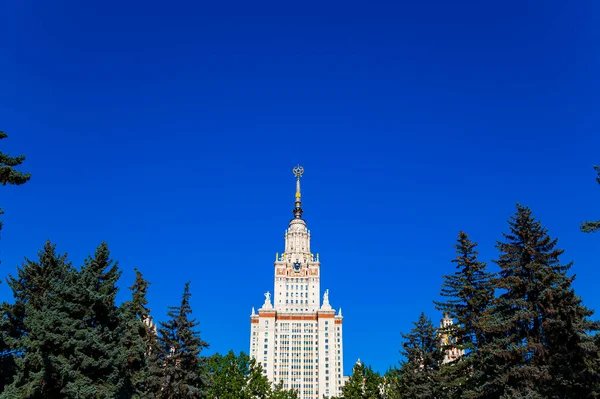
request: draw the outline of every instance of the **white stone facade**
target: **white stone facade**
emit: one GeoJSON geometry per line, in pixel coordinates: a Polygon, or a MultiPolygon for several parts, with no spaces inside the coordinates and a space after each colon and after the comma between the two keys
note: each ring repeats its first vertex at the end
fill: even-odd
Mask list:
{"type": "Polygon", "coordinates": [[[463,356],[464,356],[465,351],[452,346],[456,341],[451,335],[446,332],[453,324],[453,319],[448,316],[445,313],[443,318],[440,322],[440,329],[445,332],[441,334],[441,341],[442,345],[446,348],[445,350],[443,362],[444,364],[452,362],[463,356]]]}
{"type": "Polygon", "coordinates": [[[325,397],[339,396],[344,379],[343,366],[343,337],[341,308],[337,313],[329,303],[329,293],[325,290],[322,305],[320,295],[320,266],[319,255],[314,256],[310,249],[310,233],[302,216],[300,189],[300,177],[303,171],[295,168],[297,178],[296,197],[294,215],[285,234],[285,251],[280,257],[277,253],[274,265],[274,296],[271,302],[271,294],[266,292],[264,305],[256,312],[252,308],[250,343],[250,356],[260,363],[265,374],[272,383],[283,381],[284,388],[297,390],[300,399],[321,399],[325,397]]]}

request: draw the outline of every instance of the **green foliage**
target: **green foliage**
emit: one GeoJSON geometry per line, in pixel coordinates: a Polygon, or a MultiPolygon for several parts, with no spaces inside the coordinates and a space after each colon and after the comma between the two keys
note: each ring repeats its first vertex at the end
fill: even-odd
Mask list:
{"type": "MultiPolygon", "coordinates": [[[[14,185],[20,185],[26,183],[30,179],[31,175],[27,173],[20,172],[14,169],[17,166],[21,165],[25,159],[24,155],[13,157],[3,153],[0,150],[0,184],[5,185],[9,184],[14,185]]],[[[7,138],[7,134],[1,131],[0,132],[0,140],[7,138]]]]}
{"type": "MultiPolygon", "coordinates": [[[[583,222],[581,226],[581,230],[586,233],[588,233],[595,232],[600,230],[600,220],[596,221],[589,221],[583,222]]],[[[600,166],[594,166],[594,168],[599,176],[595,180],[600,184],[600,166]]]]}
{"type": "MultiPolygon", "coordinates": [[[[32,176],[28,173],[24,173],[16,170],[15,167],[20,166],[25,159],[24,155],[13,157],[3,153],[0,150],[0,184],[4,186],[8,184],[13,185],[20,185],[26,183],[32,176]]],[[[7,138],[7,134],[1,131],[0,132],[0,140],[7,138]]],[[[0,216],[4,211],[0,208],[0,216]]],[[[0,220],[0,231],[2,228],[2,223],[0,220]]]]}
{"type": "Polygon", "coordinates": [[[443,354],[440,343],[436,336],[436,331],[430,319],[422,313],[418,321],[414,323],[413,329],[407,334],[401,334],[404,340],[402,347],[401,354],[405,357],[394,383],[392,390],[396,391],[396,395],[406,399],[422,399],[440,397],[440,390],[438,378],[440,368],[443,358],[443,354]]]}
{"type": "Polygon", "coordinates": [[[505,241],[497,243],[500,254],[497,263],[501,270],[495,281],[496,287],[502,291],[482,318],[485,341],[480,348],[482,355],[481,371],[485,381],[478,387],[478,396],[488,398],[508,398],[519,397],[542,398],[582,398],[591,397],[598,384],[598,378],[589,366],[597,356],[597,350],[589,333],[598,329],[598,325],[587,318],[593,313],[583,306],[571,287],[573,279],[566,276],[571,264],[562,265],[559,258],[564,251],[556,248],[557,240],[550,237],[546,229],[532,217],[530,209],[517,204],[517,212],[509,222],[509,233],[504,234],[505,241]]]}
{"type": "Polygon", "coordinates": [[[225,355],[216,354],[208,358],[207,367],[208,372],[211,377],[211,383],[207,390],[207,399],[298,399],[297,393],[293,390],[287,390],[283,388],[283,380],[272,387],[262,369],[260,365],[255,359],[251,359],[242,351],[238,357],[232,350],[225,355]]]}
{"type": "Polygon", "coordinates": [[[383,399],[385,398],[383,394],[384,386],[383,387],[384,380],[378,373],[374,372],[370,366],[366,366],[358,361],[353,368],[353,372],[348,381],[342,388],[342,399],[383,399]]]}
{"type": "Polygon", "coordinates": [[[180,307],[170,307],[168,314],[169,320],[161,324],[159,341],[163,357],[163,364],[161,388],[161,398],[166,399],[189,398],[201,398],[205,396],[209,382],[205,361],[199,357],[203,349],[208,347],[207,343],[200,338],[200,333],[195,330],[199,323],[189,317],[192,312],[189,301],[191,295],[188,282],[185,286],[180,307]]]}
{"type": "Polygon", "coordinates": [[[476,248],[477,244],[471,241],[466,233],[460,231],[455,247],[457,257],[451,261],[456,264],[456,270],[454,274],[445,276],[440,296],[447,298],[445,302],[435,302],[436,308],[457,322],[440,330],[441,336],[449,338],[441,344],[444,351],[454,348],[465,351],[465,355],[442,366],[440,376],[440,381],[446,397],[457,398],[469,397],[468,392],[478,385],[479,355],[478,348],[484,341],[483,332],[479,326],[480,322],[480,317],[490,304],[494,294],[491,278],[491,274],[487,272],[485,263],[478,261],[476,248]]]}
{"type": "Polygon", "coordinates": [[[299,398],[297,393],[294,389],[290,390],[284,389],[283,385],[283,381],[281,381],[273,387],[271,393],[269,397],[269,399],[297,399],[299,398]]]}
{"type": "Polygon", "coordinates": [[[146,296],[149,284],[143,277],[141,272],[135,268],[136,276],[134,284],[130,289],[132,293],[132,299],[122,304],[120,309],[122,334],[120,345],[125,362],[124,366],[125,382],[123,390],[127,397],[136,398],[156,398],[160,391],[160,380],[162,373],[160,364],[161,359],[156,332],[146,321],[150,320],[150,311],[147,306],[148,302],[146,296]]]}
{"type": "Polygon", "coordinates": [[[256,363],[255,359],[251,359],[242,351],[238,357],[232,350],[225,355],[216,354],[208,358],[208,371],[212,378],[212,383],[208,390],[207,399],[266,399],[270,397],[270,385],[265,375],[263,375],[260,364],[256,363]]]}
{"type": "Polygon", "coordinates": [[[45,398],[50,397],[73,398],[105,398],[126,397],[122,391],[124,385],[122,367],[124,363],[119,344],[121,332],[119,312],[114,302],[117,291],[116,282],[120,275],[117,265],[110,260],[108,247],[104,243],[99,246],[94,256],[88,258],[80,271],[75,270],[65,256],[56,254],[54,245],[47,243],[39,256],[39,262],[28,261],[18,272],[18,278],[11,278],[9,282],[16,300],[13,309],[17,330],[11,346],[15,354],[16,372],[13,380],[1,397],[45,398]]]}

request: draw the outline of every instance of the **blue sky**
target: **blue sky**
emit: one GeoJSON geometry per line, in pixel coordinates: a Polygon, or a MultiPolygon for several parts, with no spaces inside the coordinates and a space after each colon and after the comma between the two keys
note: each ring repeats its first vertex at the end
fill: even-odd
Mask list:
{"type": "MultiPolygon", "coordinates": [[[[250,309],[262,305],[264,291],[273,290],[273,259],[283,248],[283,234],[292,215],[295,182],[290,169],[299,162],[306,170],[303,182],[304,216],[311,230],[313,251],[322,255],[322,290],[329,288],[331,305],[344,308],[346,374],[358,356],[381,372],[399,361],[400,332],[407,332],[422,310],[439,322],[431,301],[438,298],[443,275],[453,272],[454,241],[462,228],[478,243],[482,259],[491,263],[516,201],[529,206],[565,250],[564,261],[574,260],[575,289],[588,306],[599,311],[600,236],[579,233],[580,221],[600,218],[600,193],[592,166],[600,163],[599,105],[600,27],[598,2],[527,1],[487,2],[474,1],[249,3],[245,2],[39,2],[7,0],[0,6],[3,22],[0,28],[0,129],[9,133],[1,151],[28,156],[23,169],[32,173],[31,182],[22,187],[3,187],[0,202],[6,213],[0,248],[0,276],[14,272],[25,256],[32,258],[49,238],[78,265],[105,239],[123,270],[120,300],[126,299],[137,266],[152,284],[148,298],[156,319],[163,319],[168,305],[178,304],[185,281],[192,280],[192,307],[212,351],[248,350],[250,309]]],[[[1,284],[0,300],[10,300],[8,286],[1,284]]]]}

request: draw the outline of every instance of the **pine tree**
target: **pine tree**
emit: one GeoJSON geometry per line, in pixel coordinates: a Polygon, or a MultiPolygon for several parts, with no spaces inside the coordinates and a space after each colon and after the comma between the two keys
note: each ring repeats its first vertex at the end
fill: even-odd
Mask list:
{"type": "MultiPolygon", "coordinates": [[[[0,150],[0,184],[5,185],[9,184],[12,185],[20,185],[25,183],[30,180],[31,176],[30,174],[17,171],[15,167],[20,166],[25,159],[24,155],[13,157],[3,153],[0,150]]],[[[1,131],[0,132],[0,140],[7,138],[7,134],[1,131]]],[[[0,231],[2,228],[2,221],[0,221],[0,231]]],[[[0,216],[4,211],[0,208],[0,216]]]]}
{"type": "Polygon", "coordinates": [[[477,378],[479,371],[478,363],[479,359],[478,347],[483,343],[483,333],[480,327],[480,318],[489,305],[494,296],[494,291],[491,279],[492,275],[486,270],[486,264],[478,261],[476,248],[477,244],[471,241],[466,233],[460,231],[455,247],[457,257],[451,261],[456,264],[456,270],[454,274],[445,276],[440,296],[447,298],[445,302],[435,302],[436,308],[457,322],[440,330],[442,336],[452,338],[441,347],[445,351],[455,348],[464,351],[464,355],[453,361],[443,365],[440,375],[446,397],[458,398],[469,397],[467,392],[479,385],[477,378]]]}
{"type": "Polygon", "coordinates": [[[557,240],[550,237],[546,229],[533,218],[529,208],[517,204],[517,211],[509,222],[509,233],[504,234],[504,241],[497,244],[500,254],[496,262],[501,270],[494,283],[501,292],[481,320],[486,342],[480,348],[482,359],[481,369],[485,380],[478,389],[478,396],[488,398],[590,398],[597,383],[588,365],[597,357],[597,350],[589,333],[599,327],[587,318],[593,313],[583,306],[571,287],[573,279],[566,275],[572,264],[562,265],[559,258],[564,251],[556,248],[557,240]]]}
{"type": "Polygon", "coordinates": [[[200,333],[195,330],[199,323],[188,317],[192,312],[189,301],[190,294],[188,281],[185,287],[180,307],[170,307],[168,314],[169,320],[161,324],[159,342],[164,355],[163,376],[161,391],[161,398],[166,399],[193,398],[202,398],[206,393],[209,382],[204,362],[200,357],[201,352],[204,348],[208,348],[208,344],[200,338],[200,333]]]}
{"type": "MultiPolygon", "coordinates": [[[[581,230],[586,233],[588,233],[595,232],[600,230],[600,220],[596,221],[589,221],[583,222],[581,226],[581,230]]],[[[600,166],[594,166],[594,168],[599,176],[595,180],[600,184],[600,166]]]]}
{"type": "Polygon", "coordinates": [[[443,353],[440,347],[436,332],[431,320],[422,313],[418,321],[414,323],[414,327],[409,334],[401,334],[404,340],[402,347],[401,353],[406,359],[401,365],[394,389],[399,396],[404,399],[418,399],[441,398],[441,392],[438,379],[438,375],[443,357],[443,353]]]}
{"type": "Polygon", "coordinates": [[[383,378],[378,373],[374,372],[370,366],[366,366],[358,360],[353,368],[353,372],[348,381],[342,388],[342,394],[341,398],[346,399],[384,399],[383,392],[383,378]]]}

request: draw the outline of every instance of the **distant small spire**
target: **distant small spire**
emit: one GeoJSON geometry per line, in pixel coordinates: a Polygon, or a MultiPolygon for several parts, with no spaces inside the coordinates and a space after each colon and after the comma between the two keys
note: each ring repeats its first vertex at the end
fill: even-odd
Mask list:
{"type": "Polygon", "coordinates": [[[252,307],[252,311],[251,315],[253,316],[257,313],[255,313],[255,309],[256,308],[252,307]]]}
{"type": "Polygon", "coordinates": [[[293,173],[296,177],[296,187],[295,202],[295,206],[293,212],[296,219],[301,219],[303,211],[301,207],[302,203],[301,198],[300,179],[304,173],[304,168],[298,164],[297,166],[293,168],[293,173]]]}
{"type": "Polygon", "coordinates": [[[338,316],[342,316],[342,308],[340,307],[338,314],[338,316]]]}

